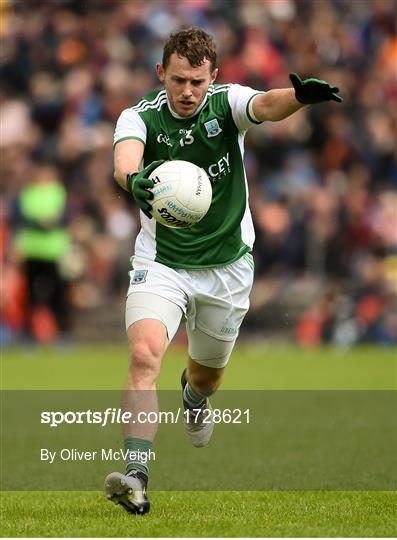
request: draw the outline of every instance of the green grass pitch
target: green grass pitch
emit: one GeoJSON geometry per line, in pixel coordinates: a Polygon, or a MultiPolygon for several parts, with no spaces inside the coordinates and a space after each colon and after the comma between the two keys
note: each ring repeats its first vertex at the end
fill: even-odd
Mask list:
{"type": "MultiPolygon", "coordinates": [[[[3,492],[1,496],[2,537],[224,537],[265,537],[269,536],[300,537],[393,537],[397,535],[397,497],[395,492],[365,491],[330,491],[202,492],[155,492],[151,493],[152,512],[148,515],[141,517],[127,515],[122,509],[107,502],[100,492],[3,492]]],[[[396,389],[397,363],[395,350],[368,347],[345,351],[326,348],[304,351],[291,346],[241,344],[235,351],[225,376],[223,389],[396,389]]],[[[6,389],[119,389],[123,386],[127,367],[126,349],[122,346],[84,347],[59,350],[50,348],[25,349],[11,349],[3,351],[1,365],[2,387],[6,389]]],[[[173,345],[169,350],[164,361],[159,383],[161,389],[178,389],[180,372],[184,364],[184,349],[173,345]]]]}

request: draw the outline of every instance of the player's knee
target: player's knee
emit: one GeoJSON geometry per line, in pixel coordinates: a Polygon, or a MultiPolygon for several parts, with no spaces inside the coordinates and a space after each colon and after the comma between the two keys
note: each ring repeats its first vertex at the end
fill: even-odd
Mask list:
{"type": "Polygon", "coordinates": [[[154,382],[159,374],[163,352],[163,348],[160,343],[156,342],[156,340],[146,339],[148,340],[143,340],[136,343],[131,347],[130,360],[130,370],[132,377],[136,380],[143,379],[147,381],[152,381],[154,382]]]}

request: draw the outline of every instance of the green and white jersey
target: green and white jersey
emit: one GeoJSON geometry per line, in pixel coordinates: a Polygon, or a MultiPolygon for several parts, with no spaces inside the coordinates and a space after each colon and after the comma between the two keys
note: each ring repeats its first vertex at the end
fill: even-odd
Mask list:
{"type": "Polygon", "coordinates": [[[139,139],[145,146],[142,165],[146,166],[155,160],[185,160],[194,163],[206,171],[212,183],[213,195],[211,206],[207,214],[199,223],[188,229],[174,229],[165,227],[141,213],[141,230],[136,239],[135,254],[174,268],[206,268],[225,265],[233,262],[252,249],[254,241],[254,229],[248,203],[248,189],[243,160],[244,146],[244,135],[248,128],[258,123],[252,113],[252,98],[260,92],[250,88],[234,84],[210,85],[206,96],[196,113],[189,117],[180,117],[170,108],[165,90],[155,90],[147,94],[134,106],[123,111],[118,120],[114,137],[114,144],[126,139],[139,139]]]}

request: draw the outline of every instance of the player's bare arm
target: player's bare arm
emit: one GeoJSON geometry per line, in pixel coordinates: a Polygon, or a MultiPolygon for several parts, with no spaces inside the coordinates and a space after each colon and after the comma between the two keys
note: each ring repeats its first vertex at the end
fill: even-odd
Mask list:
{"type": "Polygon", "coordinates": [[[140,141],[136,139],[121,140],[115,147],[114,152],[114,178],[116,181],[123,189],[128,190],[127,185],[127,175],[138,172],[140,164],[142,160],[144,151],[144,144],[140,141]]]}
{"type": "Polygon", "coordinates": [[[293,73],[289,77],[294,88],[274,89],[262,94],[258,94],[253,100],[252,111],[258,121],[277,121],[282,120],[308,104],[314,104],[326,101],[334,101],[338,103],[342,103],[342,99],[338,94],[339,88],[330,85],[326,81],[314,78],[301,79],[297,74],[293,73]]]}
{"type": "Polygon", "coordinates": [[[258,94],[253,100],[253,106],[252,110],[257,120],[262,122],[265,121],[279,121],[284,119],[305,106],[305,105],[296,100],[294,88],[287,88],[283,89],[273,89],[262,94],[258,94]]]}
{"type": "Polygon", "coordinates": [[[150,190],[154,185],[153,181],[149,178],[152,171],[164,162],[164,160],[156,160],[141,170],[139,172],[139,167],[143,157],[144,149],[144,145],[140,140],[134,139],[128,139],[121,142],[115,146],[114,161],[114,177],[120,186],[131,194],[137,204],[146,216],[151,220],[151,206],[149,202],[154,196],[150,190]]]}

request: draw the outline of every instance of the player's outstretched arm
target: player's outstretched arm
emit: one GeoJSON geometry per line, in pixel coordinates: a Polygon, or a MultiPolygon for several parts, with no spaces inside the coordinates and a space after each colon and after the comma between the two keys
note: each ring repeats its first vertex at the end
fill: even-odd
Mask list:
{"type": "Polygon", "coordinates": [[[253,101],[253,112],[258,121],[279,121],[289,116],[307,104],[314,104],[332,100],[340,103],[343,99],[338,95],[339,89],[322,80],[313,78],[301,79],[297,74],[291,73],[290,78],[294,88],[282,89],[274,89],[262,94],[258,94],[253,101]]]}

